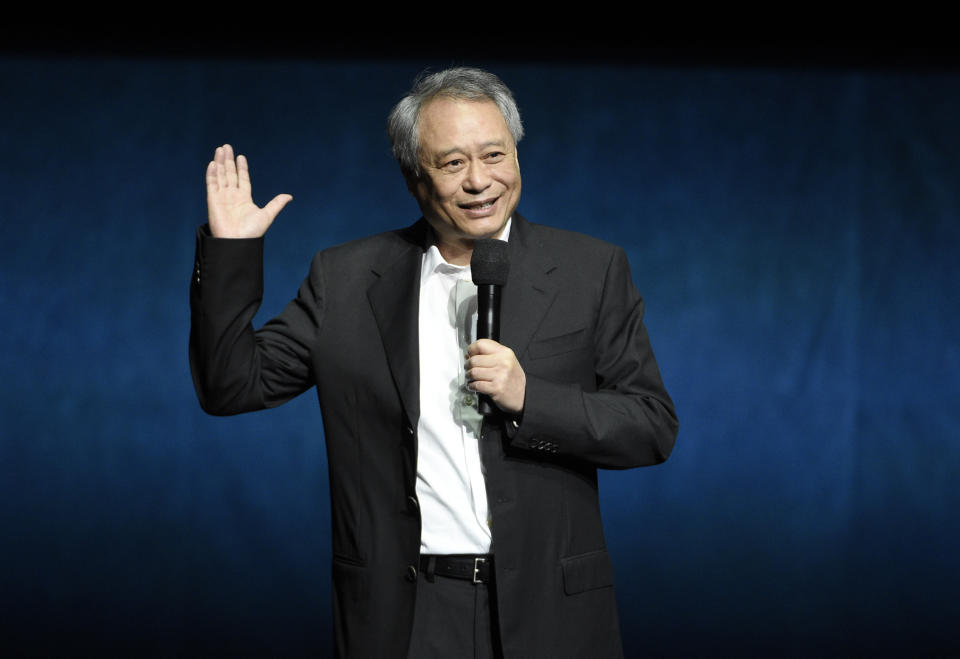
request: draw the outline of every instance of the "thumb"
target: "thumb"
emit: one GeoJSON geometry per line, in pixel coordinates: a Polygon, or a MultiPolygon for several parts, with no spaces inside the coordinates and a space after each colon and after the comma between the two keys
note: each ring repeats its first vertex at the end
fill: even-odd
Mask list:
{"type": "Polygon", "coordinates": [[[290,194],[281,194],[276,196],[264,206],[264,210],[272,221],[279,213],[293,198],[290,194]]]}

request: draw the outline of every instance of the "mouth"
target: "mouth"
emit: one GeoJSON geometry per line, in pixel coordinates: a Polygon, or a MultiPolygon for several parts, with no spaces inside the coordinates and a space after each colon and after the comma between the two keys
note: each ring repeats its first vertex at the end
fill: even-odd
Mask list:
{"type": "Polygon", "coordinates": [[[457,204],[460,208],[465,211],[469,217],[485,217],[493,213],[495,209],[496,203],[499,199],[499,197],[481,200],[457,204]]]}

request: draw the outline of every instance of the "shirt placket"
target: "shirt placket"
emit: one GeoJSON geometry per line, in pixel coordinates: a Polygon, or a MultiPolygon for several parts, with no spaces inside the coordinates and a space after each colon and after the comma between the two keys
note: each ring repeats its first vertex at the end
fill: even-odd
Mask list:
{"type": "Polygon", "coordinates": [[[469,479],[474,512],[478,522],[485,527],[489,522],[485,513],[485,487],[482,476],[483,468],[480,460],[478,439],[480,435],[483,417],[478,411],[477,394],[467,388],[467,380],[464,365],[467,349],[476,337],[476,327],[477,287],[473,282],[467,279],[458,278],[455,289],[455,301],[457,336],[459,349],[462,356],[458,373],[459,383],[458,410],[464,430],[462,434],[464,453],[469,479]]]}

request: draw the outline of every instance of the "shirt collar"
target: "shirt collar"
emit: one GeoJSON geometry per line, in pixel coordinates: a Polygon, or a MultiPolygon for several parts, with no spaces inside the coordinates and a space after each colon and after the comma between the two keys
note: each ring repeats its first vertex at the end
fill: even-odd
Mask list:
{"type": "MultiPolygon", "coordinates": [[[[469,278],[470,274],[470,265],[459,266],[448,263],[441,255],[435,241],[431,239],[431,243],[424,255],[422,267],[422,275],[429,276],[435,273],[450,274],[457,274],[463,277],[469,278]]],[[[507,221],[504,227],[502,234],[498,239],[506,242],[508,241],[512,222],[512,215],[507,221]]]]}

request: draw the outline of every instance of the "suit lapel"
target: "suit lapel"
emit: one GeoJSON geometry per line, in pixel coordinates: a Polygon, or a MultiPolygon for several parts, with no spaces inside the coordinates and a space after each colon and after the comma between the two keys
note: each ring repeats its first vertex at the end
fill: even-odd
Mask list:
{"type": "Polygon", "coordinates": [[[510,268],[507,283],[503,289],[501,301],[501,343],[511,348],[518,357],[522,355],[554,299],[558,288],[548,275],[557,265],[549,258],[537,239],[533,228],[520,214],[514,213],[509,240],[510,268]]]}
{"type": "MultiPolygon", "coordinates": [[[[393,381],[398,391],[409,422],[415,426],[419,418],[419,295],[420,273],[427,236],[427,223],[422,220],[398,234],[400,247],[371,268],[377,277],[366,293],[377,323],[393,381]]],[[[548,275],[557,265],[547,257],[530,224],[521,215],[514,213],[509,242],[510,268],[507,283],[503,290],[501,305],[501,341],[521,357],[556,295],[557,288],[548,275]]]]}
{"type": "Polygon", "coordinates": [[[419,418],[419,293],[421,262],[426,234],[426,223],[423,220],[398,234],[401,239],[400,249],[383,258],[382,265],[376,264],[371,268],[378,279],[368,288],[367,296],[377,323],[393,381],[398,391],[409,422],[415,427],[419,418]]]}

